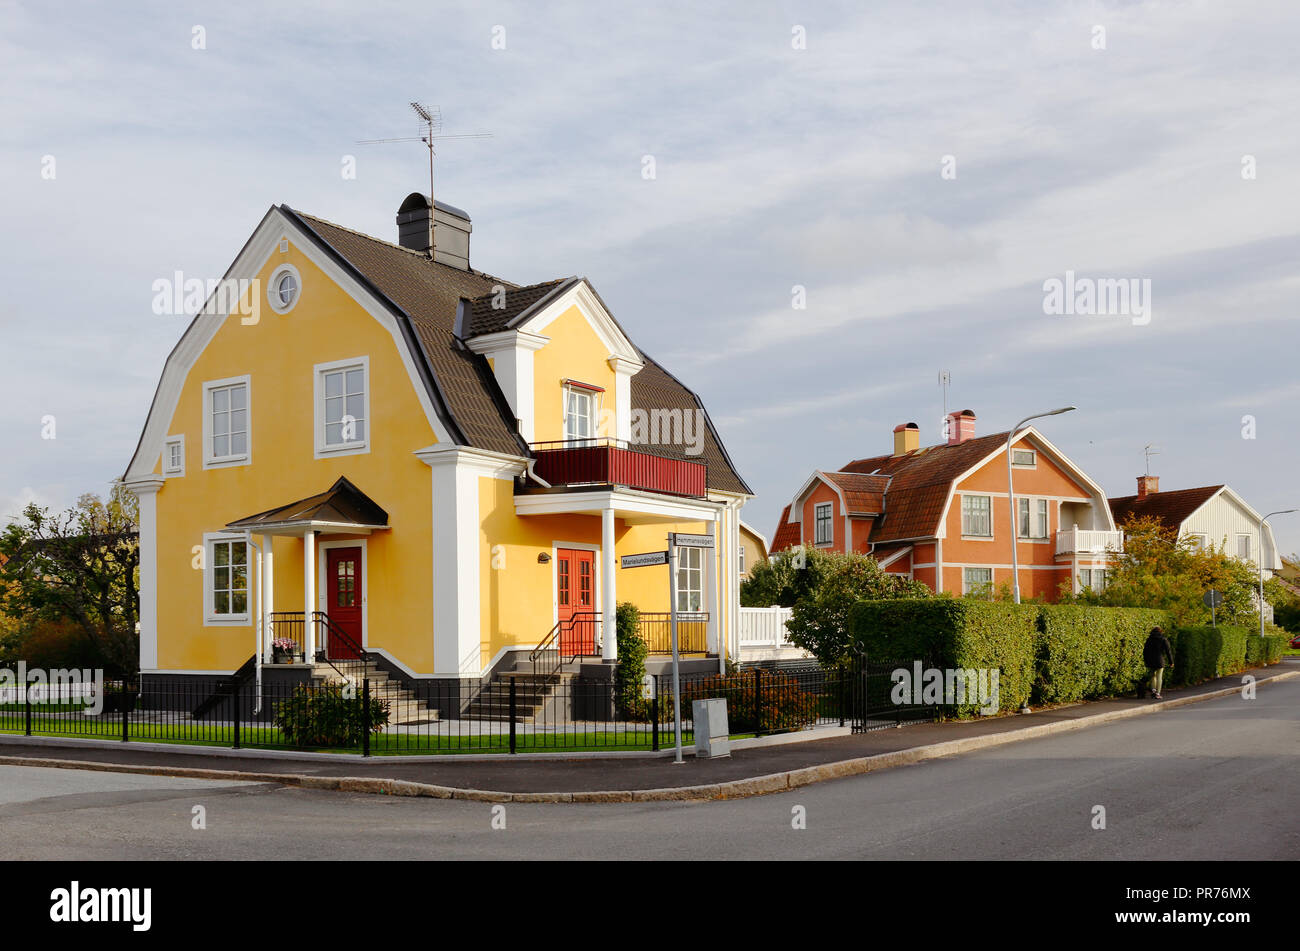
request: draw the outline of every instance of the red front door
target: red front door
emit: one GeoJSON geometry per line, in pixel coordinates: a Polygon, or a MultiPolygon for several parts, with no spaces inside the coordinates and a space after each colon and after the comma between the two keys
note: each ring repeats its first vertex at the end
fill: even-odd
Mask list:
{"type": "Polygon", "coordinates": [[[327,657],[331,659],[346,659],[358,657],[357,648],[362,642],[362,549],[358,547],[326,549],[327,611],[332,626],[341,629],[353,643],[325,632],[327,657]]]}
{"type": "Polygon", "coordinates": [[[595,586],[594,553],[590,551],[567,549],[557,549],[557,596],[558,620],[561,624],[560,649],[563,656],[591,656],[595,654],[595,639],[594,598],[595,586]]]}

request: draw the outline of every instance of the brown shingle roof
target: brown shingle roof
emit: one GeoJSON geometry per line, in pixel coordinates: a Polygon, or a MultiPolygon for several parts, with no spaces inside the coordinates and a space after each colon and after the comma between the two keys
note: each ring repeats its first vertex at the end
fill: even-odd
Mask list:
{"type": "Polygon", "coordinates": [[[1156,492],[1140,500],[1136,495],[1108,499],[1115,523],[1119,527],[1131,517],[1153,517],[1167,528],[1178,530],[1182,523],[1197,509],[1222,489],[1224,485],[1217,485],[1177,490],[1156,492]]]}
{"type": "Polygon", "coordinates": [[[472,300],[466,336],[471,337],[496,332],[507,329],[532,310],[578,281],[575,276],[518,288],[507,288],[503,295],[492,292],[472,300]]]}
{"type": "Polygon", "coordinates": [[[936,536],[953,481],[1007,441],[1007,432],[969,439],[959,444],[924,447],[899,456],[886,455],[853,461],[843,467],[842,472],[872,474],[891,477],[885,495],[883,516],[875,520],[870,539],[874,543],[936,536]]]}
{"type": "MultiPolygon", "coordinates": [[[[494,285],[506,286],[511,322],[546,297],[579,279],[569,278],[522,287],[481,272],[466,271],[433,261],[428,256],[281,206],[281,211],[300,224],[363,283],[392,304],[413,351],[423,355],[427,371],[426,383],[435,406],[457,443],[512,455],[530,455],[529,449],[517,431],[513,413],[485,358],[466,349],[453,332],[460,299],[472,300],[470,315],[472,333],[477,312],[483,327],[496,327],[477,305],[485,298],[489,303],[494,285]]],[[[704,409],[697,396],[643,352],[644,366],[631,380],[632,408],[704,409]]],[[[731,462],[706,412],[701,461],[708,465],[708,487],[724,491],[753,494],[731,462]]]]}
{"type": "Polygon", "coordinates": [[[890,482],[890,476],[843,472],[820,472],[821,476],[839,488],[843,494],[849,515],[878,515],[884,510],[884,494],[890,482]]]}
{"type": "Polygon", "coordinates": [[[226,527],[254,529],[274,524],[291,523],[308,523],[316,521],[363,526],[388,525],[388,515],[380,506],[344,477],[340,477],[329,489],[322,493],[231,522],[226,527]]]}

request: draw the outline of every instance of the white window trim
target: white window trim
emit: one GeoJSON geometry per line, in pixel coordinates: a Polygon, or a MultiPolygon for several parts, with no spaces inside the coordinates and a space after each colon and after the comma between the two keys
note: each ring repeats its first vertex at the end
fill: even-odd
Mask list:
{"type": "Polygon", "coordinates": [[[833,502],[816,502],[814,506],[814,546],[825,547],[834,545],[834,507],[833,502]],[[817,535],[819,518],[819,514],[823,507],[830,510],[826,520],[829,534],[826,539],[818,539],[817,535]]]}
{"type": "Polygon", "coordinates": [[[1253,543],[1253,535],[1250,533],[1243,533],[1239,532],[1236,534],[1237,540],[1237,551],[1236,556],[1239,560],[1243,560],[1251,563],[1255,563],[1255,547],[1253,543]],[[1242,542],[1244,538],[1247,550],[1245,555],[1241,555],[1242,542]]]}
{"type": "Polygon", "coordinates": [[[300,273],[292,264],[285,263],[277,267],[272,273],[268,281],[266,293],[268,304],[275,313],[282,315],[287,314],[294,309],[302,297],[304,288],[300,273]],[[279,300],[278,289],[279,279],[286,274],[291,274],[295,279],[297,286],[297,292],[292,302],[287,306],[282,305],[279,300]]]}
{"type": "MultiPolygon", "coordinates": [[[[219,615],[215,613],[213,601],[214,559],[214,543],[228,541],[247,543],[249,539],[247,534],[240,532],[213,532],[204,534],[203,602],[204,626],[248,626],[251,622],[252,612],[248,610],[241,614],[219,615]]],[[[254,550],[250,544],[246,547],[247,598],[246,605],[251,605],[254,594],[254,565],[252,561],[254,550]]]]}
{"type": "Polygon", "coordinates": [[[604,393],[603,389],[569,383],[565,383],[562,387],[561,428],[562,439],[566,442],[572,441],[593,440],[601,437],[600,424],[604,393]],[[570,436],[568,424],[568,404],[571,391],[587,396],[589,401],[588,436],[570,436]]]}
{"type": "Polygon", "coordinates": [[[711,555],[713,550],[681,546],[678,550],[677,574],[674,580],[673,593],[674,600],[680,605],[684,593],[689,604],[691,594],[698,593],[698,600],[700,607],[694,609],[678,607],[678,616],[704,613],[707,609],[706,603],[708,563],[706,559],[706,553],[711,555]],[[699,580],[698,588],[689,586],[683,586],[683,582],[689,578],[688,572],[697,575],[699,580]],[[687,566],[684,561],[690,557],[699,557],[699,568],[687,566]],[[698,553],[694,556],[686,554],[690,552],[698,553]]]}
{"type": "Polygon", "coordinates": [[[965,597],[971,594],[971,590],[970,583],[967,578],[967,572],[974,571],[987,571],[989,575],[988,581],[980,583],[981,587],[987,585],[990,599],[992,598],[993,592],[993,571],[991,567],[973,566],[962,566],[962,596],[965,597]]]}
{"type": "Polygon", "coordinates": [[[369,356],[364,356],[318,364],[313,367],[314,441],[314,459],[369,453],[373,424],[370,399],[372,378],[370,373],[369,356]],[[325,439],[325,406],[323,377],[328,372],[358,368],[362,369],[364,377],[363,409],[366,431],[366,438],[335,446],[327,445],[325,439]]]}
{"type": "Polygon", "coordinates": [[[165,478],[184,477],[186,456],[185,443],[185,436],[181,435],[169,436],[164,441],[162,453],[162,473],[165,478]],[[177,445],[180,449],[180,464],[177,468],[170,465],[171,455],[171,448],[177,445]]]}
{"type": "Polygon", "coordinates": [[[746,550],[744,545],[738,545],[738,574],[744,574],[745,572],[746,550]]]}
{"type": "Polygon", "coordinates": [[[1036,469],[1037,451],[1033,449],[1027,449],[1019,447],[1012,447],[1012,468],[1036,469]],[[1026,452],[1030,454],[1032,461],[1027,463],[1019,463],[1014,461],[1016,452],[1026,452]]]}
{"type": "Polygon", "coordinates": [[[224,468],[251,464],[253,442],[251,378],[248,374],[241,376],[203,382],[202,415],[203,457],[203,469],[224,468]],[[247,432],[247,450],[244,454],[221,457],[214,457],[211,452],[212,442],[212,398],[211,394],[213,390],[240,384],[244,384],[246,395],[247,432]]]}
{"type": "Polygon", "coordinates": [[[1051,499],[1035,496],[1015,495],[1016,511],[1016,524],[1017,540],[1022,543],[1045,543],[1051,540],[1051,499]],[[1030,531],[1033,531],[1039,511],[1045,506],[1043,527],[1044,535],[1020,535],[1021,521],[1019,515],[1019,508],[1022,501],[1028,504],[1029,508],[1030,531]]]}
{"type": "Polygon", "coordinates": [[[961,535],[962,539],[979,540],[993,540],[995,531],[994,518],[993,496],[987,493],[961,493],[961,507],[959,514],[961,521],[961,535]],[[965,504],[965,498],[982,498],[987,499],[989,504],[987,513],[989,525],[989,530],[987,534],[968,533],[966,529],[965,504]]]}

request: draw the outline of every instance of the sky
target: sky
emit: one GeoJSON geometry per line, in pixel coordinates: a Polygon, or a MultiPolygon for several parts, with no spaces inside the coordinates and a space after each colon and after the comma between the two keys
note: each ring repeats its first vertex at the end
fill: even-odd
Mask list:
{"type": "MultiPolygon", "coordinates": [[[[742,518],[770,538],[782,507],[812,471],[891,451],[894,425],[917,421],[925,444],[939,442],[948,370],[947,407],[974,409],[979,434],[1005,430],[1023,417],[1069,403],[1078,411],[1039,422],[1042,432],[1113,496],[1133,494],[1147,460],[1164,490],[1228,482],[1261,512],[1300,506],[1297,366],[1300,235],[1300,11],[1291,0],[1273,2],[739,3],[207,3],[57,4],[0,1],[0,270],[7,292],[0,301],[0,522],[30,501],[61,508],[121,476],[137,443],[165,359],[186,321],[152,313],[153,281],[174,273],[220,277],[270,205],[281,203],[390,241],[402,197],[427,188],[427,154],[418,142],[358,146],[357,140],[417,135],[410,99],[440,106],[445,133],[492,133],[490,138],[445,140],[438,148],[436,196],[472,215],[471,265],[518,283],[586,275],[635,342],[701,395],[733,460],[756,494],[742,518]],[[1046,313],[1044,283],[1131,279],[1150,293],[1146,315],[1046,313]]],[[[1282,552],[1300,550],[1300,513],[1273,521],[1282,552]]]]}

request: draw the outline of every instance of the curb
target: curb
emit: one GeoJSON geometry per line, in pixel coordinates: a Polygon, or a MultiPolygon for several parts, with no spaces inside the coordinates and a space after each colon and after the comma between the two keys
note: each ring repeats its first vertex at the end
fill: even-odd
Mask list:
{"type": "MultiPolygon", "coordinates": [[[[1195,695],[1063,721],[906,749],[749,778],[692,786],[636,790],[608,790],[561,792],[509,792],[463,788],[378,777],[338,777],[106,763],[89,761],[0,756],[0,764],[52,768],[65,768],[183,778],[267,783],[319,790],[497,803],[615,803],[667,801],[720,801],[777,793],[822,782],[1077,730],[1240,693],[1241,687],[1235,686],[1195,695]]],[[[1300,670],[1290,670],[1256,681],[1256,686],[1299,677],[1300,670]]]]}

